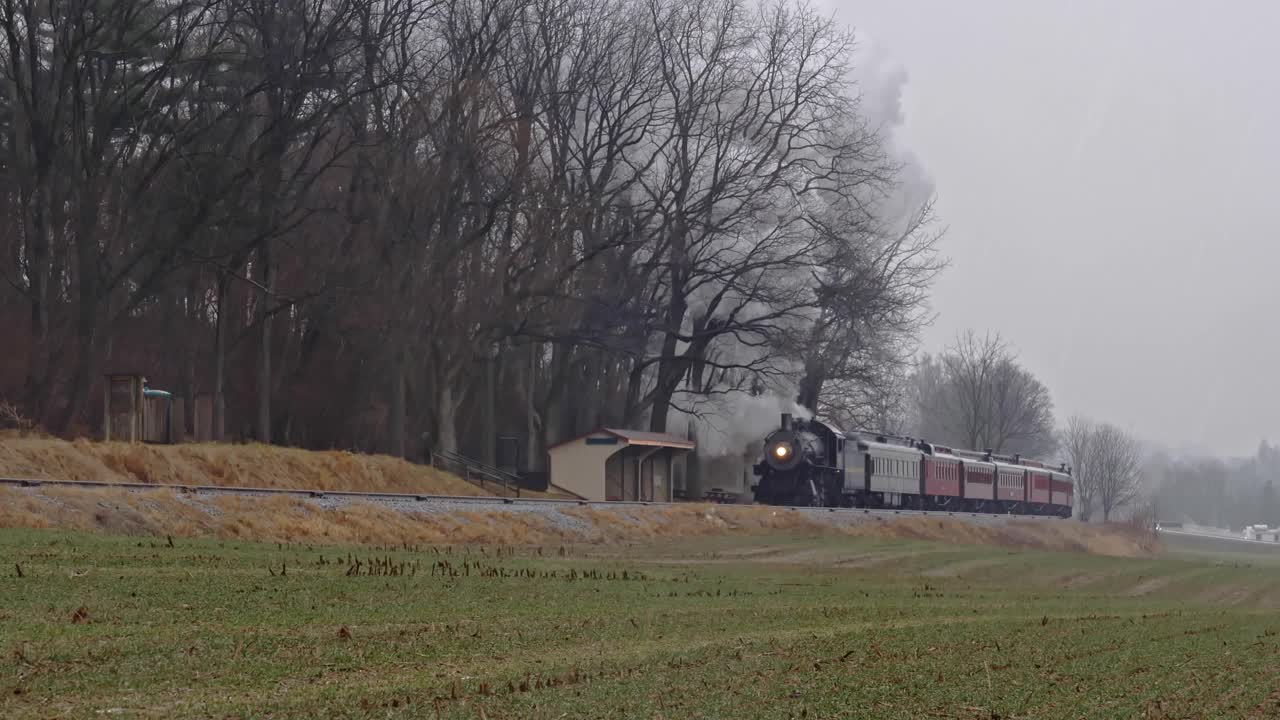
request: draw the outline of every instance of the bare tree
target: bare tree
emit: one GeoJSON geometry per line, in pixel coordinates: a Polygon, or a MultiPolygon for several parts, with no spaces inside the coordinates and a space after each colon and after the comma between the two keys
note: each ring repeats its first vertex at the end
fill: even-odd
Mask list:
{"type": "Polygon", "coordinates": [[[998,335],[979,337],[971,331],[958,337],[954,344],[937,359],[942,376],[934,385],[935,396],[920,398],[922,415],[932,413],[947,435],[941,440],[976,449],[990,449],[997,452],[1017,452],[1029,455],[1043,455],[1053,451],[1053,405],[1047,388],[1028,371],[1020,366],[1010,348],[998,335]]]}
{"type": "Polygon", "coordinates": [[[1096,424],[1079,415],[1071,417],[1063,431],[1060,445],[1062,453],[1071,467],[1074,481],[1074,495],[1080,520],[1089,522],[1098,494],[1098,485],[1093,466],[1093,445],[1096,433],[1096,424]]]}
{"type": "Polygon", "coordinates": [[[993,406],[989,422],[988,446],[1010,452],[1042,457],[1050,455],[1055,449],[1056,439],[1053,432],[1054,423],[1052,401],[1047,387],[1010,357],[998,364],[994,380],[993,406]]]}
{"type": "Polygon", "coordinates": [[[1097,495],[1103,514],[1104,522],[1109,520],[1114,512],[1127,506],[1141,495],[1142,448],[1137,439],[1111,424],[1103,424],[1096,429],[1091,444],[1090,464],[1097,483],[1097,495]]]}
{"type": "Polygon", "coordinates": [[[647,214],[641,219],[650,247],[655,314],[653,345],[632,367],[629,416],[649,410],[650,430],[665,431],[669,409],[683,383],[702,370],[706,392],[705,371],[747,371],[719,375],[726,378],[769,370],[771,359],[767,353],[752,354],[748,359],[713,353],[717,342],[731,335],[736,343],[761,347],[810,301],[805,286],[793,280],[818,258],[824,240],[806,225],[806,198],[826,192],[849,194],[872,179],[867,171],[877,150],[875,135],[847,121],[853,111],[845,80],[852,36],[809,7],[773,3],[751,4],[742,0],[647,1],[658,46],[659,70],[664,92],[665,121],[643,149],[654,160],[643,184],[647,214]]]}

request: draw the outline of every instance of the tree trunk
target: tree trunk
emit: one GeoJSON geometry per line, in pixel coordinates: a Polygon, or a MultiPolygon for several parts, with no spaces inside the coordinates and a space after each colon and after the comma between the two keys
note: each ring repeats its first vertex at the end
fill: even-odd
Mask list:
{"type": "Polygon", "coordinates": [[[491,466],[496,466],[496,445],[497,425],[496,410],[497,386],[497,377],[498,357],[485,358],[482,362],[483,380],[482,414],[480,435],[481,449],[480,461],[491,466]]]}
{"type": "Polygon", "coordinates": [[[529,471],[538,471],[544,469],[545,453],[545,444],[538,428],[535,400],[535,395],[537,376],[537,343],[530,342],[529,349],[528,365],[526,369],[526,423],[527,443],[525,465],[529,471]]]}
{"type": "Polygon", "coordinates": [[[230,283],[230,272],[223,271],[218,273],[217,302],[217,320],[215,332],[214,365],[214,381],[212,417],[212,437],[214,442],[221,442],[225,441],[226,407],[226,386],[225,388],[227,339],[229,328],[229,310],[228,306],[230,283]]]}
{"type": "MultiPolygon", "coordinates": [[[[76,363],[68,402],[56,426],[58,432],[67,433],[76,419],[84,409],[99,365],[97,335],[99,303],[96,281],[96,249],[81,247],[78,273],[80,277],[79,288],[80,294],[78,311],[76,363]]],[[[84,243],[78,240],[78,245],[84,243]]]]}
{"type": "Polygon", "coordinates": [[[69,432],[76,418],[81,415],[87,402],[94,378],[100,365],[97,351],[96,332],[96,322],[92,319],[86,320],[83,316],[87,314],[94,315],[94,310],[81,308],[78,331],[76,363],[68,402],[56,425],[57,432],[65,434],[69,432]]]}
{"type": "Polygon", "coordinates": [[[398,351],[396,357],[392,373],[389,427],[389,451],[393,456],[402,458],[406,457],[405,441],[406,391],[405,357],[403,352],[398,351]]]}
{"type": "Polygon", "coordinates": [[[436,403],[436,449],[451,452],[457,452],[457,446],[453,378],[446,373],[439,388],[436,403]]]}
{"type": "Polygon", "coordinates": [[[649,431],[654,432],[666,432],[669,413],[675,393],[684,374],[685,364],[683,359],[674,357],[676,342],[674,335],[669,335],[664,342],[663,359],[659,362],[658,375],[652,395],[652,401],[649,406],[650,412],[649,431]]]}
{"type": "Polygon", "coordinates": [[[799,384],[797,403],[807,409],[810,413],[817,414],[822,387],[824,383],[824,369],[820,361],[815,359],[811,359],[805,362],[805,372],[799,384]]]}
{"type": "Polygon", "coordinates": [[[622,423],[624,427],[630,428],[639,424],[641,414],[640,399],[644,371],[640,365],[636,364],[628,374],[628,378],[622,423]]]}
{"type": "Polygon", "coordinates": [[[272,443],[271,422],[273,313],[270,306],[275,294],[275,273],[270,240],[264,240],[260,249],[259,258],[262,265],[262,287],[259,291],[259,311],[261,338],[260,337],[257,389],[257,412],[256,435],[258,441],[267,444],[272,443]]]}
{"type": "Polygon", "coordinates": [[[30,259],[29,279],[30,299],[30,346],[25,383],[25,406],[30,416],[37,421],[43,421],[47,398],[47,385],[49,377],[51,359],[50,344],[50,305],[53,260],[50,248],[48,194],[47,181],[37,180],[37,189],[30,201],[31,205],[30,239],[29,243],[30,259]]]}
{"type": "Polygon", "coordinates": [[[593,430],[600,425],[601,410],[606,400],[602,391],[603,386],[601,363],[601,353],[594,350],[587,350],[583,359],[583,369],[579,386],[580,392],[576,393],[575,414],[575,431],[582,432],[593,430]]]}
{"type": "MultiPolygon", "coordinates": [[[[562,397],[563,390],[557,390],[551,393],[542,414],[543,421],[542,426],[542,438],[541,447],[545,449],[566,438],[567,434],[563,428],[564,416],[562,397]]],[[[544,451],[540,456],[546,455],[544,451]]]]}
{"type": "MultiPolygon", "coordinates": [[[[672,329],[666,332],[663,342],[661,358],[658,365],[658,374],[650,405],[650,419],[649,428],[651,432],[665,432],[672,400],[687,369],[687,359],[676,354],[678,343],[677,330],[683,326],[687,310],[687,304],[684,297],[673,288],[673,297],[666,319],[667,327],[672,329]]],[[[677,287],[683,287],[682,283],[672,282],[677,287]]]]}
{"type": "Polygon", "coordinates": [[[103,313],[101,291],[98,281],[99,257],[97,238],[99,196],[97,179],[85,180],[79,199],[80,206],[74,218],[78,284],[77,351],[70,396],[66,407],[56,426],[58,432],[66,433],[86,403],[98,365],[97,348],[98,319],[103,313]]]}

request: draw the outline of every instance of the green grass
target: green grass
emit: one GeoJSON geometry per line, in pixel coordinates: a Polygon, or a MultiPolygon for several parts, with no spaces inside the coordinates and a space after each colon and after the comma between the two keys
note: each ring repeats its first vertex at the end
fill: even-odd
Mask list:
{"type": "Polygon", "coordinates": [[[1276,717],[1280,683],[1280,568],[1186,558],[1136,560],[849,538],[700,539],[696,553],[672,543],[599,551],[519,553],[351,550],[363,571],[352,577],[346,551],[302,547],[178,540],[174,548],[162,541],[8,530],[0,540],[0,717],[690,718],[979,718],[1276,717]],[[366,574],[372,557],[384,558],[404,574],[366,574]]]}

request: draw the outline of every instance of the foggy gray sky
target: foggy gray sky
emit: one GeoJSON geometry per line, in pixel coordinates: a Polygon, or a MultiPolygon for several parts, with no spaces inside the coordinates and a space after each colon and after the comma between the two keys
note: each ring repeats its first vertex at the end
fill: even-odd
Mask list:
{"type": "Polygon", "coordinates": [[[1280,47],[1273,35],[1280,22],[1280,2],[1065,2],[1010,0],[823,0],[841,21],[855,26],[863,48],[878,47],[905,69],[904,125],[896,134],[932,175],[940,198],[936,209],[949,229],[942,248],[954,263],[934,288],[937,322],[925,335],[925,348],[937,351],[963,329],[998,330],[1018,348],[1022,361],[1050,387],[1060,421],[1075,412],[1113,422],[1168,448],[1251,455],[1261,439],[1280,440],[1280,356],[1278,204],[1273,200],[1280,186],[1280,47]]]}

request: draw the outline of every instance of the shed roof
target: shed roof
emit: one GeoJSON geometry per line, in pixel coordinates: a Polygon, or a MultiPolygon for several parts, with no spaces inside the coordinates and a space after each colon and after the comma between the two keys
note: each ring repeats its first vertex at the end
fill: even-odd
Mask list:
{"type": "Polygon", "coordinates": [[[693,441],[670,434],[634,430],[603,428],[604,431],[627,440],[631,444],[693,449],[696,445],[693,441]]]}
{"type": "Polygon", "coordinates": [[[696,447],[693,441],[670,434],[626,429],[606,428],[602,427],[580,436],[568,439],[552,445],[548,449],[559,447],[582,439],[594,434],[605,433],[614,436],[632,445],[662,447],[691,450],[696,447]]]}

